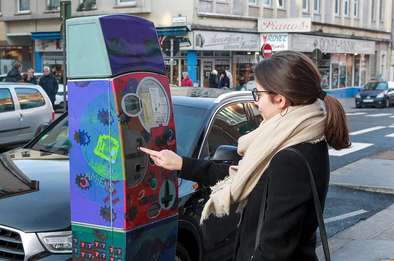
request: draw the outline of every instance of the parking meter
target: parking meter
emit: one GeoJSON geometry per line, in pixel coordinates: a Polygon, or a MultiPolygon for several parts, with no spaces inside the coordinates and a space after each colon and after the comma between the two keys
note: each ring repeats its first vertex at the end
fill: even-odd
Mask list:
{"type": "Polygon", "coordinates": [[[144,19],[127,15],[109,15],[77,18],[66,21],[69,112],[69,134],[71,142],[70,166],[71,215],[73,239],[73,260],[164,260],[174,260],[177,234],[178,192],[176,173],[155,166],[145,154],[137,149],[141,146],[156,150],[168,149],[175,151],[176,145],[174,119],[168,79],[165,75],[164,64],[154,24],[144,19]]]}

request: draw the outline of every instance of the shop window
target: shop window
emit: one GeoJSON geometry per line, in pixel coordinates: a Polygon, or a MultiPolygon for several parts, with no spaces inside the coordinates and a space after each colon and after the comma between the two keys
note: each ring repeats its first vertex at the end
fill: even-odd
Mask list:
{"type": "Polygon", "coordinates": [[[8,112],[16,110],[15,109],[14,105],[10,91],[7,89],[0,89],[0,113],[8,112]]]}
{"type": "Polygon", "coordinates": [[[309,12],[310,8],[309,10],[310,7],[308,6],[310,5],[309,0],[303,0],[302,3],[302,8],[303,12],[309,12]]]}
{"type": "Polygon", "coordinates": [[[116,5],[119,6],[135,6],[136,4],[136,0],[116,0],[116,5]]]}
{"type": "Polygon", "coordinates": [[[349,0],[344,0],[344,16],[349,16],[350,14],[350,5],[349,0]]]}
{"type": "Polygon", "coordinates": [[[80,0],[79,3],[77,10],[78,11],[88,11],[96,9],[96,0],[80,0]]]}
{"type": "Polygon", "coordinates": [[[359,15],[359,0],[353,0],[353,13],[354,17],[358,17],[359,15]]]}
{"type": "Polygon", "coordinates": [[[314,0],[314,6],[313,10],[314,8],[314,13],[319,14],[320,12],[320,0],[314,0]]]}
{"type": "Polygon", "coordinates": [[[339,16],[340,14],[340,5],[341,1],[339,0],[335,0],[335,5],[334,12],[335,10],[335,15],[339,16]]]}
{"type": "Polygon", "coordinates": [[[47,10],[60,10],[60,0],[48,0],[47,3],[47,10]]]}
{"type": "Polygon", "coordinates": [[[263,0],[263,2],[264,6],[268,7],[272,7],[272,0],[263,0]]]}
{"type": "Polygon", "coordinates": [[[43,97],[39,91],[35,89],[29,88],[15,88],[15,91],[19,101],[21,109],[30,109],[40,107],[44,105],[45,105],[45,101],[43,97]]]}
{"type": "Polygon", "coordinates": [[[18,0],[18,13],[26,13],[30,12],[30,0],[18,0]]]}

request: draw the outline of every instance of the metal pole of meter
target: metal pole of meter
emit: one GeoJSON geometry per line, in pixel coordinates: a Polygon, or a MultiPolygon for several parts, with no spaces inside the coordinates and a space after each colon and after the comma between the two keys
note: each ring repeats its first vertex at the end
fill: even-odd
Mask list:
{"type": "Polygon", "coordinates": [[[174,67],[173,63],[174,49],[174,38],[171,38],[170,41],[170,83],[173,84],[173,73],[174,67]]]}
{"type": "Polygon", "coordinates": [[[69,0],[61,0],[60,5],[60,16],[62,20],[62,29],[63,49],[63,96],[64,112],[67,111],[67,72],[66,51],[66,20],[71,17],[71,1],[69,0]]]}

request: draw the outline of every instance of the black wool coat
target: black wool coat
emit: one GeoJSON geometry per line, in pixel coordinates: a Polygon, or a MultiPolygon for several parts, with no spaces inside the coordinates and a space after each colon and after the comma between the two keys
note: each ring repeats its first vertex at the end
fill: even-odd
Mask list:
{"type": "MultiPolygon", "coordinates": [[[[241,221],[237,232],[236,247],[234,256],[236,261],[250,261],[253,255],[253,260],[266,261],[292,261],[296,260],[311,261],[318,261],[315,253],[316,243],[315,232],[318,226],[314,206],[309,174],[305,162],[293,151],[284,148],[276,154],[248,198],[247,203],[243,211],[241,221]],[[261,231],[260,244],[255,252],[255,243],[259,218],[261,214],[260,210],[263,198],[265,198],[265,208],[261,231]]],[[[311,166],[314,175],[321,204],[323,208],[329,183],[329,160],[327,143],[323,141],[318,143],[303,143],[292,146],[303,154],[311,166]]],[[[228,175],[228,165],[215,163],[212,161],[183,158],[183,165],[180,174],[181,178],[192,180],[208,186],[211,186],[228,175]]]]}

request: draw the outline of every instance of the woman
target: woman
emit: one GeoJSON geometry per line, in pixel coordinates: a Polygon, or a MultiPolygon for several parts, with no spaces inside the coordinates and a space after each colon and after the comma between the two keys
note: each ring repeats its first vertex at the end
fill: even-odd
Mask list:
{"type": "Polygon", "coordinates": [[[335,98],[327,96],[321,88],[319,72],[310,59],[301,53],[290,51],[282,51],[258,64],[255,69],[256,81],[256,89],[252,92],[257,106],[264,120],[258,128],[239,139],[238,152],[244,157],[237,166],[228,167],[212,162],[181,157],[171,151],[165,150],[159,152],[140,148],[144,152],[148,153],[156,165],[172,170],[180,170],[180,177],[213,186],[211,195],[204,208],[201,218],[202,222],[212,214],[219,217],[229,214],[230,205],[236,203],[241,206],[242,216],[238,231],[235,260],[239,261],[256,260],[318,260],[315,253],[316,241],[315,232],[318,226],[314,207],[310,181],[306,164],[293,149],[300,151],[311,166],[316,182],[317,189],[322,207],[324,205],[329,183],[329,160],[327,144],[336,149],[342,149],[350,146],[348,131],[343,108],[335,98]],[[320,101],[325,104],[325,111],[321,108],[320,101]],[[257,232],[259,236],[259,240],[255,247],[257,232]],[[258,226],[260,218],[263,222],[258,226]]]}
{"type": "Polygon", "coordinates": [[[230,80],[227,75],[225,71],[221,72],[220,74],[218,86],[218,88],[230,88],[230,80]]]}
{"type": "Polygon", "coordinates": [[[188,73],[187,72],[183,72],[183,79],[181,81],[181,86],[184,87],[191,87],[193,86],[193,82],[192,81],[189,77],[188,73]]]}

